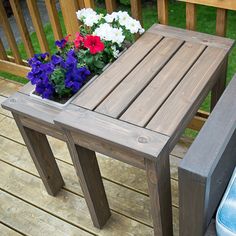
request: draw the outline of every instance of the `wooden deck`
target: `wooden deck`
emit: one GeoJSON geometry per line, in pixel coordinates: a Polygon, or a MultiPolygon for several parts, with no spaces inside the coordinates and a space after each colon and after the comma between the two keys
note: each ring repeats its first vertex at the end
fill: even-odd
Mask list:
{"type": "MultiPolygon", "coordinates": [[[[97,154],[98,159],[109,203],[112,210],[112,217],[101,231],[93,226],[87,207],[75,172],[70,159],[65,143],[51,138],[49,138],[58,164],[66,184],[60,193],[55,197],[49,196],[46,192],[20,135],[13,119],[10,113],[0,107],[0,216],[0,229],[1,235],[68,235],[106,235],[110,236],[129,235],[153,235],[153,231],[152,224],[145,172],[143,171],[107,157],[97,154]]],[[[175,148],[170,156],[172,182],[172,199],[174,223],[174,233],[178,236],[178,178],[177,167],[192,141],[185,138],[184,137],[175,148]]],[[[20,88],[20,84],[15,83],[0,79],[0,102],[20,88]]]]}

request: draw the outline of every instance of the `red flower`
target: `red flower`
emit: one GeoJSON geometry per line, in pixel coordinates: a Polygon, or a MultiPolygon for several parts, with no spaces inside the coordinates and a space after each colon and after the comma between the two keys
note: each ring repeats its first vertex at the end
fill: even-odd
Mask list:
{"type": "Polygon", "coordinates": [[[81,34],[77,32],[76,35],[76,37],[74,41],[75,48],[80,48],[81,44],[84,42],[84,38],[80,35],[81,34]]]}
{"type": "Polygon", "coordinates": [[[70,36],[71,38],[71,34],[69,34],[65,37],[65,41],[68,42],[69,38],[70,36]]]}
{"type": "Polygon", "coordinates": [[[99,36],[97,36],[89,35],[85,37],[84,43],[84,47],[88,48],[89,49],[91,54],[95,54],[99,52],[102,52],[104,50],[104,46],[105,47],[103,42],[101,41],[99,36]]]}

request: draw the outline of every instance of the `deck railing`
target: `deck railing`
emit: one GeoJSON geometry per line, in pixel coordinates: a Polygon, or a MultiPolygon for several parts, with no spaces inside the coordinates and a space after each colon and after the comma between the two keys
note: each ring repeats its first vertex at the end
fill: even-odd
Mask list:
{"type": "MultiPolygon", "coordinates": [[[[13,56],[7,55],[2,42],[0,38],[0,70],[11,73],[16,75],[25,77],[30,69],[26,61],[21,56],[3,5],[2,1],[0,1],[0,23],[3,29],[13,56]]],[[[236,10],[236,0],[177,0],[179,1],[186,2],[186,28],[192,30],[196,29],[197,14],[196,13],[196,5],[199,4],[216,7],[217,8],[216,27],[216,34],[220,36],[225,36],[226,34],[227,10],[236,10]]],[[[94,0],[59,0],[66,32],[73,35],[79,30],[79,24],[75,12],[79,9],[86,7],[96,8],[94,0]]],[[[24,47],[28,57],[32,57],[34,53],[34,49],[31,40],[20,5],[20,0],[10,0],[11,7],[21,36],[24,47]]],[[[40,46],[41,52],[50,52],[49,45],[44,31],[42,22],[36,0],[26,0],[29,11],[36,34],[40,46]]],[[[45,3],[52,28],[55,40],[63,38],[62,32],[62,28],[60,24],[59,17],[56,7],[56,0],[45,0],[45,3]]],[[[157,0],[157,21],[162,24],[168,24],[168,0],[157,0]]],[[[141,0],[130,0],[131,12],[132,16],[142,22],[142,7],[141,0]]],[[[206,113],[200,112],[199,115],[190,126],[193,129],[198,130],[201,128],[207,115],[206,113]]],[[[105,0],[106,9],[109,14],[117,8],[117,0],[105,0]]]]}

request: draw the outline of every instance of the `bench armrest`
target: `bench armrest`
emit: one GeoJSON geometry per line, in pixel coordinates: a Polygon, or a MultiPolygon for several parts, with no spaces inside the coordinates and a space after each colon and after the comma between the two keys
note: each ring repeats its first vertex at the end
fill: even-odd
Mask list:
{"type": "Polygon", "coordinates": [[[213,111],[197,137],[188,151],[185,157],[181,163],[178,170],[179,174],[180,220],[180,235],[193,236],[197,235],[199,236],[204,234],[213,216],[225,190],[235,167],[236,163],[236,75],[230,83],[215,107],[213,111]]]}

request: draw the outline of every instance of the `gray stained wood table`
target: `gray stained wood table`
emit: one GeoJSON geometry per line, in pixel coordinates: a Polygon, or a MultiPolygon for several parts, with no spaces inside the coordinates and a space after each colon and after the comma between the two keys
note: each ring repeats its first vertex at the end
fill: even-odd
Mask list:
{"type": "Polygon", "coordinates": [[[63,180],[46,137],[47,134],[67,142],[74,165],[81,184],[94,225],[100,228],[104,225],[110,216],[110,212],[95,153],[99,152],[142,169],[146,169],[151,205],[151,209],[155,235],[172,235],[171,191],[170,180],[169,153],[175,145],[183,131],[194,116],[207,94],[212,90],[212,108],[224,90],[226,74],[228,54],[233,45],[233,40],[156,24],[152,27],[94,81],[84,90],[66,107],[61,109],[51,105],[47,105],[29,96],[32,87],[29,83],[21,90],[5,101],[2,106],[11,111],[47,190],[49,194],[55,195],[64,184],[63,180]]]}

